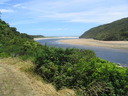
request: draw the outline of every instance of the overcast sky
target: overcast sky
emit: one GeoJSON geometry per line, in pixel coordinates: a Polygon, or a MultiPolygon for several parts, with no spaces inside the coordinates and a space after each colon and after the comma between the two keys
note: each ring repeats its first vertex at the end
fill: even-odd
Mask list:
{"type": "Polygon", "coordinates": [[[33,35],[34,34],[48,36],[79,36],[89,29],[93,27],[95,27],[102,24],[109,23],[116,20],[123,18],[128,17],[128,0],[0,0],[0,11],[2,12],[2,16],[1,18],[7,22],[10,26],[15,27],[22,33],[25,33],[33,35]]]}

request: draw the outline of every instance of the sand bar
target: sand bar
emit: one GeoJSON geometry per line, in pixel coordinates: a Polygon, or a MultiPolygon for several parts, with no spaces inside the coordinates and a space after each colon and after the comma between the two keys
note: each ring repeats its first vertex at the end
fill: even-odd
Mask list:
{"type": "Polygon", "coordinates": [[[110,48],[119,49],[128,50],[128,41],[103,41],[91,39],[71,39],[67,40],[59,40],[59,42],[70,44],[77,45],[83,45],[92,46],[103,47],[110,48]]]}

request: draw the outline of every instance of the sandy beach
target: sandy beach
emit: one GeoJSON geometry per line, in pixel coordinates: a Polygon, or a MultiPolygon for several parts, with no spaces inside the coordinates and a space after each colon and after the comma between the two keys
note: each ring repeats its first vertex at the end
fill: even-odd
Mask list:
{"type": "Polygon", "coordinates": [[[100,47],[104,47],[118,49],[128,50],[128,41],[103,41],[91,39],[71,39],[69,40],[60,40],[59,42],[70,44],[81,45],[94,46],[100,47]]]}
{"type": "Polygon", "coordinates": [[[68,38],[66,39],[71,38],[79,38],[77,37],[46,37],[42,38],[34,38],[34,40],[38,40],[45,39],[51,39],[64,38],[68,38]]]}

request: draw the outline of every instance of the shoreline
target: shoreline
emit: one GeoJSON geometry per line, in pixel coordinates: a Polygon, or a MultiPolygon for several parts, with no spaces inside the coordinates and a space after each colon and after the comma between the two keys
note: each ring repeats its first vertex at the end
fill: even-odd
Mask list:
{"type": "Polygon", "coordinates": [[[103,47],[116,49],[127,50],[128,50],[128,41],[103,41],[91,39],[71,39],[69,40],[59,40],[58,42],[69,44],[76,45],[81,45],[92,46],[96,47],[94,46],[99,47],[103,47]]]}
{"type": "Polygon", "coordinates": [[[67,38],[67,39],[70,38],[74,38],[75,39],[79,37],[43,37],[45,38],[34,38],[34,40],[38,40],[47,39],[54,39],[61,38],[59,39],[64,38],[66,39],[67,38]]]}

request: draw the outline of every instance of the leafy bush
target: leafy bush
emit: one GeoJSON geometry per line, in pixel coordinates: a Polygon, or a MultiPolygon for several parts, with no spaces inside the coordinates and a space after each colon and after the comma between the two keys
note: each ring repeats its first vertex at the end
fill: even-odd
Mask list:
{"type": "Polygon", "coordinates": [[[128,78],[127,69],[120,67],[118,67],[114,64],[104,60],[97,58],[93,52],[89,50],[68,49],[54,48],[50,48],[52,47],[45,46],[44,50],[39,53],[41,54],[37,54],[35,58],[36,68],[35,67],[35,72],[41,76],[47,81],[54,84],[58,90],[66,87],[76,89],[80,91],[83,95],[87,95],[91,96],[91,95],[106,96],[118,95],[120,96],[128,94],[126,90],[127,90],[128,80],[127,82],[128,78]]]}

